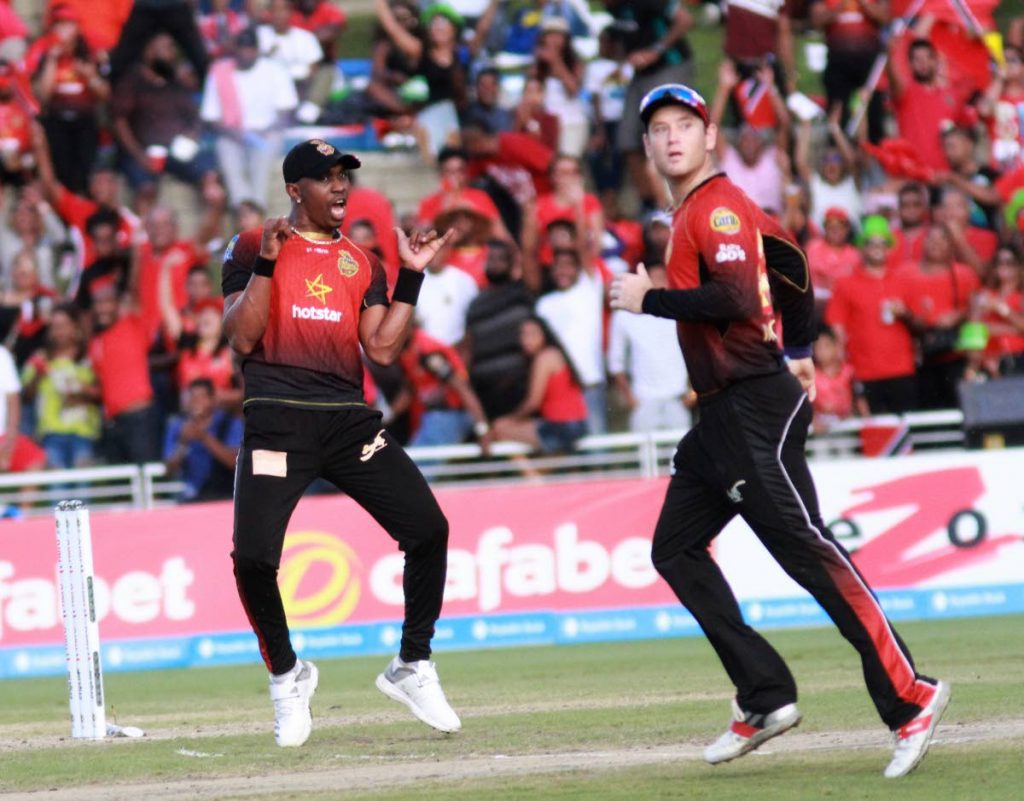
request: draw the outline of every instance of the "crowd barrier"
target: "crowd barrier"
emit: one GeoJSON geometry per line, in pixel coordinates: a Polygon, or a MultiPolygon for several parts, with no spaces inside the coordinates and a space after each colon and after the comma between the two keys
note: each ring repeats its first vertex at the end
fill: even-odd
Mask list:
{"type": "MultiPolygon", "coordinates": [[[[650,538],[668,479],[663,475],[617,478],[598,475],[586,479],[550,477],[542,482],[438,487],[437,496],[451,523],[449,571],[444,610],[434,642],[438,650],[698,635],[697,623],[679,606],[650,564],[650,538]]],[[[997,451],[943,451],[890,459],[846,458],[813,462],[824,515],[878,593],[881,605],[894,620],[1024,612],[1024,528],[1018,472],[1024,449],[997,451]]],[[[94,588],[107,671],[257,662],[258,650],[235,593],[230,561],[232,510],[229,502],[121,511],[94,511],[92,518],[96,579],[94,588]]],[[[298,650],[309,658],[392,653],[400,638],[402,554],[372,520],[349,499],[336,495],[303,498],[290,524],[279,578],[298,650]]],[[[42,517],[6,523],[0,531],[0,677],[55,675],[65,670],[64,639],[60,628],[53,519],[42,517]]],[[[805,626],[826,622],[822,610],[779,569],[744,525],[734,521],[714,543],[714,552],[750,623],[761,626],[805,626]]]]}
{"type": "MultiPolygon", "coordinates": [[[[573,453],[549,456],[531,455],[527,446],[509,442],[496,443],[487,455],[475,444],[416,448],[409,451],[433,485],[459,484],[473,486],[535,481],[538,473],[548,477],[575,478],[599,476],[609,478],[668,476],[676,444],[684,432],[669,430],[641,434],[627,433],[588,436],[579,441],[573,453]]],[[[147,509],[172,503],[183,488],[181,482],[168,478],[162,463],[142,464],[0,475],[0,507],[17,516],[48,515],[56,503],[71,496],[87,502],[92,509],[147,509]]],[[[836,424],[828,431],[812,436],[808,442],[808,456],[813,460],[847,458],[864,452],[865,431],[879,432],[907,446],[891,452],[961,447],[964,443],[963,416],[958,409],[848,420],[836,424]]]]}

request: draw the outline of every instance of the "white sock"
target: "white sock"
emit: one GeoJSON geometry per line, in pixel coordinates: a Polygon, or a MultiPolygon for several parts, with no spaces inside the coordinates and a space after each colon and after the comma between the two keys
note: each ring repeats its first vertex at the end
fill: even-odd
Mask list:
{"type": "Polygon", "coordinates": [[[279,684],[295,678],[301,670],[303,665],[301,660],[297,658],[296,663],[290,670],[282,674],[271,674],[271,681],[279,684]]]}

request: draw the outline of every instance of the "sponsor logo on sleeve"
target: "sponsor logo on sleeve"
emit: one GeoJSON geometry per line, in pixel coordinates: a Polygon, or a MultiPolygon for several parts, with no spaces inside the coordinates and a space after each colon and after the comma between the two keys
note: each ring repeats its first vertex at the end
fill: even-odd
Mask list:
{"type": "Polygon", "coordinates": [[[710,223],[712,230],[723,234],[732,235],[738,233],[741,227],[740,219],[737,213],[727,207],[716,207],[711,213],[710,218],[710,223]]]}
{"type": "Polygon", "coordinates": [[[720,243],[715,258],[716,263],[738,262],[746,260],[746,254],[743,248],[737,244],[720,243]]]}

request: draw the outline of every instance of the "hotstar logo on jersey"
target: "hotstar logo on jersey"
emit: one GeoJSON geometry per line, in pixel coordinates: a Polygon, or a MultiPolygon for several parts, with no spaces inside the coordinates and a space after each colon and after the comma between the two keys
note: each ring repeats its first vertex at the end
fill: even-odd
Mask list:
{"type": "MultiPolygon", "coordinates": [[[[536,543],[513,545],[515,537],[511,529],[501,526],[488,529],[479,536],[475,551],[453,548],[449,550],[445,600],[450,602],[475,600],[479,611],[495,610],[502,605],[504,593],[517,598],[554,595],[559,592],[582,594],[594,591],[609,582],[626,589],[644,588],[658,582],[658,577],[651,561],[649,540],[638,537],[623,538],[610,549],[600,542],[579,539],[577,524],[567,523],[555,528],[552,545],[536,543]]],[[[369,580],[372,593],[381,602],[398,606],[403,604],[402,579],[404,556],[396,553],[380,559],[371,569],[369,580]]]]}
{"type": "MultiPolygon", "coordinates": [[[[187,596],[195,576],[182,557],[173,557],[163,561],[158,574],[140,570],[131,570],[111,580],[96,576],[93,584],[97,618],[101,621],[110,614],[124,623],[143,624],[162,618],[173,621],[189,620],[195,616],[195,603],[187,596]]],[[[59,626],[61,621],[57,578],[51,580],[35,576],[15,580],[15,566],[10,562],[0,560],[0,643],[6,631],[23,632],[46,630],[59,626]]]]}
{"type": "Polygon", "coordinates": [[[342,316],[342,312],[334,309],[326,308],[303,306],[292,304],[292,315],[293,319],[298,319],[320,321],[324,321],[334,323],[340,322],[342,316]]]}

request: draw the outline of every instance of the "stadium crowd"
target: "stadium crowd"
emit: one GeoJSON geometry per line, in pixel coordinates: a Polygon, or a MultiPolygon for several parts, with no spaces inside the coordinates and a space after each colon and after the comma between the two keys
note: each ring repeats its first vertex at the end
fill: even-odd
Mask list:
{"type": "Polygon", "coordinates": [[[695,60],[687,36],[696,23],[724,26],[723,47],[710,104],[721,167],[806,248],[822,327],[816,348],[818,429],[849,416],[958,406],[957,382],[1024,372],[1021,244],[1024,234],[1024,22],[996,31],[991,0],[955,4],[941,0],[742,0],[699,6],[652,0],[467,0],[421,5],[414,0],[372,0],[377,21],[367,76],[345,75],[347,14],[331,0],[115,0],[50,0],[40,30],[30,31],[11,5],[0,1],[0,377],[0,471],[163,460],[185,481],[184,500],[227,496],[241,431],[239,371],[222,332],[219,269],[230,234],[262,224],[290,125],[365,127],[384,148],[407,148],[437,166],[437,187],[413,209],[394,210],[387,187],[353,184],[344,233],[381,259],[392,281],[399,267],[391,226],[457,231],[427,272],[417,309],[417,328],[397,366],[366,365],[366,393],[397,437],[414,445],[517,439],[545,452],[570,450],[582,435],[618,428],[687,428],[694,405],[670,321],[609,311],[605,290],[614,274],[644,265],[660,287],[672,217],[664,190],[647,169],[636,110],[643,93],[660,82],[693,82],[695,60]],[[194,189],[194,234],[182,235],[176,210],[161,204],[159,187],[169,177],[194,189]],[[820,71],[820,83],[797,73],[796,34],[806,39],[808,69],[820,71]]]}

